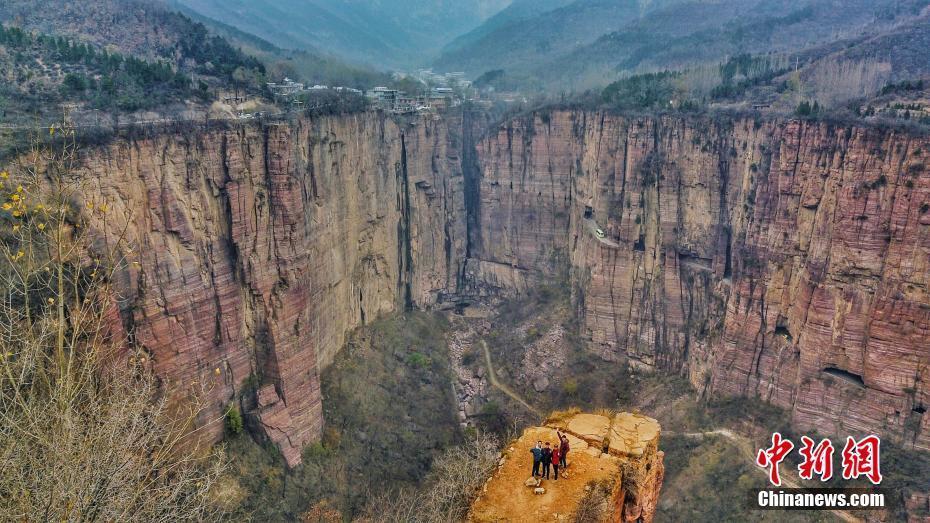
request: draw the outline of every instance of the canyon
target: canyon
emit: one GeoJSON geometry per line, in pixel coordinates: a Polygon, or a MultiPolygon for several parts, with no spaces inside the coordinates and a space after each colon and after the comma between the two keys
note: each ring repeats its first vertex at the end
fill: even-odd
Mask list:
{"type": "Polygon", "coordinates": [[[125,234],[134,262],[120,273],[120,318],[125,331],[149,354],[156,374],[181,398],[192,387],[205,389],[204,436],[213,442],[223,437],[222,413],[233,404],[296,465],[303,447],[321,437],[322,423],[320,376],[353,329],[393,310],[447,308],[519,292],[569,267],[573,302],[587,347],[611,367],[684,375],[703,397],[750,395],[783,407],[799,430],[842,436],[872,431],[916,449],[930,449],[927,334],[930,329],[930,173],[930,138],[913,132],[821,122],[703,115],[636,117],[596,111],[553,110],[517,116],[499,125],[471,112],[398,119],[376,112],[143,133],[85,149],[80,166],[86,200],[108,205],[107,214],[93,214],[90,225],[101,240],[115,234],[112,223],[129,224],[125,234]]]}
{"type": "Polygon", "coordinates": [[[205,438],[214,442],[223,436],[222,412],[232,404],[244,410],[257,428],[279,447],[289,466],[300,463],[302,448],[321,437],[322,423],[319,370],[330,362],[351,329],[392,310],[434,305],[444,294],[454,292],[461,272],[465,237],[461,180],[457,149],[445,123],[420,121],[403,128],[388,119],[367,115],[179,133],[161,133],[133,140],[117,140],[86,155],[87,200],[109,206],[106,215],[95,214],[94,229],[104,231],[107,220],[129,223],[124,240],[137,255],[121,276],[121,319],[127,333],[150,354],[154,371],[177,395],[200,392],[207,405],[200,418],[205,438]]]}

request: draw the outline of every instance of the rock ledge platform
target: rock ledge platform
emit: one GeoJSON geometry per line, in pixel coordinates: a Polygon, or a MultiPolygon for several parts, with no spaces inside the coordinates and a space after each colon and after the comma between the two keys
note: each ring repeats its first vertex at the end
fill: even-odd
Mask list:
{"type": "Polygon", "coordinates": [[[615,414],[587,413],[572,411],[553,413],[541,426],[528,428],[505,448],[500,464],[472,506],[468,520],[476,523],[511,522],[571,521],[578,508],[592,503],[593,491],[609,492],[608,496],[601,496],[597,502],[602,522],[653,522],[664,474],[663,453],[658,448],[661,427],[656,420],[640,414],[626,412],[615,414]],[[558,442],[557,431],[569,437],[568,469],[561,472],[557,481],[552,474],[537,486],[528,486],[532,470],[532,458],[530,450],[537,441],[548,442],[554,446],[558,442]],[[545,488],[541,494],[537,488],[545,488]]]}

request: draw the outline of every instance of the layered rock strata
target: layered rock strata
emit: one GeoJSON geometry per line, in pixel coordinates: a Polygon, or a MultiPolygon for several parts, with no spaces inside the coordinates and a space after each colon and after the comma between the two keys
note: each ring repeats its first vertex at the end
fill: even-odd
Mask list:
{"type": "Polygon", "coordinates": [[[278,445],[290,466],[300,462],[301,448],[320,437],[322,422],[319,367],[328,364],[344,342],[346,332],[384,313],[406,307],[430,307],[443,295],[455,292],[463,270],[465,235],[461,166],[461,123],[424,119],[402,124],[371,112],[359,115],[207,130],[115,141],[88,154],[83,167],[86,198],[107,213],[94,212],[92,224],[100,238],[114,238],[128,221],[125,237],[134,261],[121,276],[123,322],[135,341],[150,353],[156,373],[176,395],[205,390],[207,407],[200,420],[209,439],[222,437],[222,414],[228,404],[241,400],[244,409],[254,414],[255,423],[278,445]]]}
{"type": "Polygon", "coordinates": [[[347,331],[388,311],[516,291],[541,280],[550,280],[567,264],[583,335],[605,360],[687,376],[703,395],[752,395],[786,408],[799,429],[834,434],[877,432],[923,449],[930,448],[930,353],[926,342],[930,326],[930,138],[901,131],[794,121],[776,122],[700,117],[629,118],[605,113],[560,111],[516,119],[488,132],[453,115],[399,121],[374,113],[185,131],[117,141],[88,151],[83,166],[87,199],[108,204],[107,214],[93,213],[92,224],[102,240],[128,221],[127,238],[137,262],[120,275],[122,322],[150,355],[156,371],[178,395],[206,387],[205,435],[216,440],[222,433],[221,413],[238,400],[294,465],[303,445],[318,438],[322,426],[318,372],[342,345],[347,331]]]}
{"type": "Polygon", "coordinates": [[[637,367],[684,374],[702,394],[757,396],[787,409],[799,429],[834,434],[877,432],[924,449],[930,448],[930,352],[927,342],[930,331],[930,138],[901,131],[794,121],[772,122],[702,118],[626,118],[609,114],[565,111],[517,119],[495,130],[477,143],[480,203],[476,206],[469,273],[476,281],[511,289],[552,276],[555,260],[570,259],[575,301],[592,348],[607,360],[624,360],[637,367]]]}

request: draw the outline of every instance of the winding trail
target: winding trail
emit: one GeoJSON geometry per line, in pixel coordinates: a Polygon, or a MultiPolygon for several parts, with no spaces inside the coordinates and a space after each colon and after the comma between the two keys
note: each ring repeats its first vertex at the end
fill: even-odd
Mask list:
{"type": "MultiPolygon", "coordinates": [[[[725,428],[710,431],[700,432],[675,432],[671,431],[663,433],[664,436],[675,436],[696,439],[703,439],[707,437],[719,436],[727,439],[734,443],[741,453],[753,463],[755,462],[754,450],[754,446],[750,439],[725,428]]],[[[837,509],[829,511],[840,519],[849,523],[861,523],[865,520],[849,512],[837,509]]],[[[806,488],[792,477],[782,473],[781,477],[783,488],[806,488]]],[[[764,474],[768,474],[765,470],[754,465],[753,468],[764,474]]]]}
{"type": "Polygon", "coordinates": [[[510,388],[505,384],[500,382],[497,377],[495,368],[493,365],[489,348],[485,340],[481,339],[480,342],[483,351],[490,384],[515,401],[519,403],[529,411],[542,418],[543,414],[537,409],[531,405],[521,396],[510,388]]]}

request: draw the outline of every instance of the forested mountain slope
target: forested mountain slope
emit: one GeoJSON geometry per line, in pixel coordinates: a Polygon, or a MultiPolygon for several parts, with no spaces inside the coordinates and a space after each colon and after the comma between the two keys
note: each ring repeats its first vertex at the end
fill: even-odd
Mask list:
{"type": "Polygon", "coordinates": [[[432,0],[427,2],[411,0],[384,2],[366,2],[355,0],[322,1],[317,0],[177,0],[182,4],[205,15],[262,37],[282,47],[298,49],[315,49],[336,54],[356,61],[380,66],[411,67],[438,53],[442,46],[455,37],[470,30],[508,4],[509,0],[432,0]]]}
{"type": "Polygon", "coordinates": [[[604,0],[596,2],[577,2],[532,17],[520,19],[490,31],[474,41],[448,50],[434,64],[441,69],[465,69],[475,77],[489,70],[503,69],[507,75],[525,79],[525,84],[554,89],[583,89],[604,84],[624,74],[643,71],[684,68],[725,59],[741,53],[793,52],[846,39],[884,34],[916,18],[929,3],[925,0],[855,0],[840,2],[829,0],[746,0],[638,2],[630,0],[604,0]],[[490,52],[505,47],[508,53],[490,52]]]}

